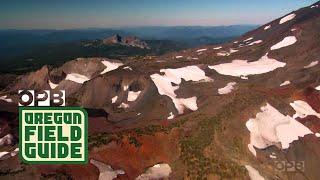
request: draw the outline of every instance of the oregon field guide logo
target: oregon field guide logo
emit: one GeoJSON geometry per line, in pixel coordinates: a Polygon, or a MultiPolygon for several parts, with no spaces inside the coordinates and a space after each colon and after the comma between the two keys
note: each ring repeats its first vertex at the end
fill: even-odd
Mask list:
{"type": "Polygon", "coordinates": [[[88,131],[88,115],[84,109],[77,107],[19,107],[19,118],[20,124],[19,128],[20,150],[20,157],[25,163],[36,164],[83,164],[87,163],[88,155],[88,131]]]}

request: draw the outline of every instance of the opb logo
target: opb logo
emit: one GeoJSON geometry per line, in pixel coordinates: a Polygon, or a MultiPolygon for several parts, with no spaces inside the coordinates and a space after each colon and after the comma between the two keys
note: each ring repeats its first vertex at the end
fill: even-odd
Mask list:
{"type": "Polygon", "coordinates": [[[65,106],[65,91],[61,90],[60,91],[56,90],[51,91],[47,90],[36,91],[34,90],[19,90],[19,106],[35,106],[33,107],[19,107],[19,133],[20,157],[25,163],[36,164],[78,164],[87,163],[88,155],[88,115],[84,109],[76,107],[48,107],[51,106],[65,106]],[[45,107],[38,107],[40,106],[47,106],[45,107]]]}
{"type": "Polygon", "coordinates": [[[63,90],[57,90],[53,91],[45,90],[38,91],[32,90],[19,90],[18,95],[19,95],[18,104],[20,106],[65,106],[65,91],[63,90]]]}
{"type": "Polygon", "coordinates": [[[303,173],[304,169],[304,161],[275,161],[274,164],[277,171],[293,172],[298,171],[302,171],[303,173]]]}

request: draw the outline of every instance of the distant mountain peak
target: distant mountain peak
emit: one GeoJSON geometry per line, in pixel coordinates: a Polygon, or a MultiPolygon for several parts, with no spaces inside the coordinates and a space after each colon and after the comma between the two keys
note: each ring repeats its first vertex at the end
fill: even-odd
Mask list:
{"type": "Polygon", "coordinates": [[[103,39],[103,44],[120,44],[122,45],[136,47],[144,49],[150,49],[150,48],[146,42],[142,40],[135,36],[122,37],[118,34],[116,34],[112,36],[107,38],[103,39]]]}

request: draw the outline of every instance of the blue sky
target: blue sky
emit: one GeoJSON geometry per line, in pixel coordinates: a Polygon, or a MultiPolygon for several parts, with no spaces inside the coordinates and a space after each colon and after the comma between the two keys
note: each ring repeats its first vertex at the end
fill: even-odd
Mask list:
{"type": "Polygon", "coordinates": [[[106,27],[141,26],[168,26],[193,25],[210,26],[240,24],[263,24],[290,12],[313,3],[317,0],[51,0],[2,0],[0,7],[0,29],[6,29],[10,28],[19,29],[58,29],[106,27]]]}

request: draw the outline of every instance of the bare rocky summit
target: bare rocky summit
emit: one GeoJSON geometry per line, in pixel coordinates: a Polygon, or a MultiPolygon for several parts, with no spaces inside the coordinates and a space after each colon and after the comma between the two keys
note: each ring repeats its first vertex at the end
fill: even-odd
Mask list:
{"type": "Polygon", "coordinates": [[[124,37],[122,37],[118,34],[114,35],[114,36],[103,39],[103,44],[118,44],[128,46],[137,47],[143,49],[150,49],[150,48],[146,42],[141,40],[138,38],[134,36],[124,37]]]}

